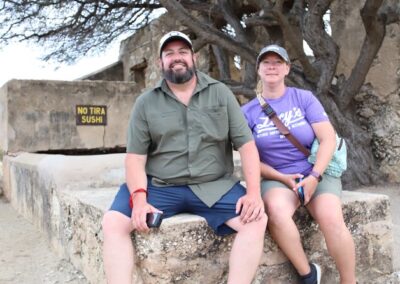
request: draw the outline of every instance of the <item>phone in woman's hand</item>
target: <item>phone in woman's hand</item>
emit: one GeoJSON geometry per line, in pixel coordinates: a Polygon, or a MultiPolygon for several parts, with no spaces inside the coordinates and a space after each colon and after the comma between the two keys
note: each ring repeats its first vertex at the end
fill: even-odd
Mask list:
{"type": "MultiPolygon", "coordinates": [[[[304,206],[304,200],[305,198],[304,193],[304,189],[302,186],[297,189],[297,192],[301,205],[304,206]]],[[[302,178],[297,178],[295,179],[296,183],[298,183],[302,181],[302,178]]]]}

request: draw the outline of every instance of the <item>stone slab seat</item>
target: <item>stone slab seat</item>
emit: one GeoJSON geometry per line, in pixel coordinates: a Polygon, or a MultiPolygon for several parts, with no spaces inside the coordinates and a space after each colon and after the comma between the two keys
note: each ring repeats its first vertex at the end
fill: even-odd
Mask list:
{"type": "MultiPolygon", "coordinates": [[[[15,208],[44,232],[57,252],[69,260],[80,269],[91,283],[105,283],[102,258],[102,249],[103,235],[101,229],[102,216],[109,206],[123,178],[123,156],[106,155],[102,156],[76,157],[29,154],[24,154],[17,157],[5,157],[4,162],[5,190],[15,208]]],[[[188,214],[181,214],[164,220],[159,229],[153,229],[150,234],[132,233],[132,239],[135,250],[136,260],[132,283],[225,283],[228,269],[228,258],[234,236],[218,237],[209,228],[203,218],[188,214]]],[[[388,197],[384,195],[345,191],[343,195],[343,207],[345,220],[355,240],[357,259],[357,276],[359,283],[396,283],[387,281],[393,272],[392,263],[392,249],[393,239],[388,197]]],[[[323,283],[339,283],[337,273],[332,260],[329,256],[322,234],[304,208],[295,214],[295,222],[299,225],[304,247],[311,261],[319,263],[323,271],[323,283]]],[[[297,283],[296,274],[287,259],[266,233],[263,256],[254,283],[297,283]]]]}

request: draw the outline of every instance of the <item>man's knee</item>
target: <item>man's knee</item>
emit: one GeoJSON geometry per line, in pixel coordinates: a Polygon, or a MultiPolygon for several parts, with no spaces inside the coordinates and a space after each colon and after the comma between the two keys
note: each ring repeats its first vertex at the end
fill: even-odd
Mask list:
{"type": "Polygon", "coordinates": [[[262,213],[261,218],[257,220],[252,221],[252,222],[244,224],[241,228],[241,230],[246,231],[250,231],[258,234],[264,234],[267,226],[268,220],[268,218],[266,214],[264,213],[262,213]]]}
{"type": "Polygon", "coordinates": [[[268,217],[266,213],[263,213],[259,221],[256,222],[259,222],[259,226],[262,228],[266,229],[266,228],[268,221],[268,217]]]}
{"type": "Polygon", "coordinates": [[[107,211],[104,215],[102,221],[102,226],[103,234],[105,235],[126,234],[131,232],[132,230],[132,225],[129,217],[126,216],[116,211],[107,211]]]}

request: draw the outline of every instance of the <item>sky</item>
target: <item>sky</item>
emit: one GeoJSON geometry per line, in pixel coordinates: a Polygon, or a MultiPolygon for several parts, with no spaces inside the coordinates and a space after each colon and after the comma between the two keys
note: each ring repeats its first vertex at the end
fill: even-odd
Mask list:
{"type": "Polygon", "coordinates": [[[8,81],[12,79],[33,79],[56,80],[73,80],[98,70],[117,61],[119,53],[119,42],[117,42],[108,48],[106,52],[92,57],[82,58],[72,65],[57,63],[52,62],[52,63],[40,60],[40,56],[45,55],[41,47],[25,43],[17,43],[4,47],[0,51],[0,88],[8,81]]]}

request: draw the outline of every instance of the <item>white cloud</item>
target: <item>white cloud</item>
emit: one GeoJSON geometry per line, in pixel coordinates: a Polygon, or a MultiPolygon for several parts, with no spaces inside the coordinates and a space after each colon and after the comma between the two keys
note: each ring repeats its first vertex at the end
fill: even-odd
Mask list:
{"type": "Polygon", "coordinates": [[[82,58],[73,65],[70,65],[58,63],[51,63],[40,60],[40,56],[45,55],[39,46],[29,45],[25,43],[18,43],[7,46],[0,50],[0,87],[8,81],[12,79],[33,79],[56,80],[73,80],[95,71],[117,61],[119,53],[119,42],[118,42],[111,46],[110,46],[106,52],[97,56],[92,57],[82,58]]]}

